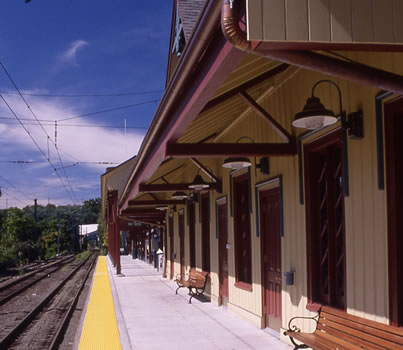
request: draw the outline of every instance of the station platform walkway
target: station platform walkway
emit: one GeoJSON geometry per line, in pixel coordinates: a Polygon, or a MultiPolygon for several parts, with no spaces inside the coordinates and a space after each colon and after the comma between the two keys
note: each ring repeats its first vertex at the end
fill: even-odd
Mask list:
{"type": "Polygon", "coordinates": [[[266,330],[262,330],[228,311],[223,306],[219,307],[209,302],[202,302],[194,298],[192,304],[188,304],[187,290],[181,288],[175,296],[176,284],[171,280],[162,278],[162,271],[158,272],[154,267],[142,261],[126,256],[121,256],[122,276],[114,274],[109,258],[100,257],[97,267],[81,333],[78,343],[75,347],[81,350],[121,349],[125,350],[136,349],[142,350],[173,349],[177,350],[186,349],[198,350],[233,349],[255,349],[290,350],[292,347],[280,341],[266,330]],[[108,275],[104,272],[107,266],[108,275]]]}

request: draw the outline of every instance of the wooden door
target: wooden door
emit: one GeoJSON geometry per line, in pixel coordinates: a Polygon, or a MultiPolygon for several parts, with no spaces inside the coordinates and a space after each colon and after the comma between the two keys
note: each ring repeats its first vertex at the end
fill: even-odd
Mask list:
{"type": "Polygon", "coordinates": [[[219,288],[220,304],[227,305],[229,293],[228,280],[228,254],[227,245],[228,241],[227,222],[227,207],[226,203],[222,203],[217,205],[218,225],[219,251],[219,288]]]}
{"type": "Polygon", "coordinates": [[[400,98],[385,104],[385,137],[386,159],[387,204],[388,228],[388,255],[389,277],[389,295],[390,319],[392,325],[403,327],[403,243],[403,161],[403,140],[402,136],[403,126],[403,98],[400,98]]]}
{"type": "Polygon", "coordinates": [[[188,204],[187,211],[188,218],[189,234],[189,256],[190,265],[191,269],[196,267],[196,262],[195,241],[195,206],[193,202],[192,202],[188,204]]]}
{"type": "Polygon", "coordinates": [[[174,259],[175,261],[174,254],[174,232],[173,227],[174,229],[173,216],[171,215],[170,214],[168,222],[169,228],[170,248],[170,279],[173,279],[174,275],[174,259]]]}
{"type": "Polygon", "coordinates": [[[259,192],[260,208],[260,217],[262,260],[263,294],[263,314],[265,318],[266,326],[280,332],[282,314],[281,307],[281,294],[282,288],[281,265],[281,247],[280,224],[280,187],[259,192]]]}
{"type": "Polygon", "coordinates": [[[206,272],[210,272],[210,212],[209,193],[201,195],[201,220],[202,242],[202,269],[206,272]]]}
{"type": "Polygon", "coordinates": [[[185,232],[184,223],[184,214],[182,209],[181,211],[179,211],[178,219],[179,227],[180,249],[180,272],[182,277],[184,277],[185,273],[185,237],[184,230],[185,232]]]}

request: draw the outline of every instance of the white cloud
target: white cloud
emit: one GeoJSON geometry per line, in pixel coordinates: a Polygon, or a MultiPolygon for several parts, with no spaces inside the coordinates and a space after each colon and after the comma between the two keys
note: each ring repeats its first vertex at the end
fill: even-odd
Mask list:
{"type": "Polygon", "coordinates": [[[62,54],[62,60],[75,66],[79,66],[78,65],[76,61],[76,58],[78,50],[90,44],[86,41],[82,40],[76,40],[71,43],[69,48],[62,54]]]}
{"type": "MultiPolygon", "coordinates": [[[[97,126],[95,120],[81,118],[59,123],[57,130],[57,144],[62,159],[65,164],[71,164],[78,161],[85,162],[109,162],[120,163],[137,154],[144,135],[139,133],[127,131],[125,136],[123,129],[115,129],[100,127],[84,127],[84,125],[97,126]],[[73,124],[79,126],[63,126],[63,124],[73,124]]],[[[40,163],[24,165],[0,163],[1,172],[3,176],[7,178],[19,189],[26,193],[35,194],[42,204],[47,203],[47,193],[52,203],[58,203],[71,204],[71,200],[61,182],[47,163],[40,163]]],[[[18,124],[0,124],[0,159],[6,160],[10,159],[46,161],[25,130],[18,124]]],[[[47,134],[54,143],[55,133],[54,122],[43,126],[46,131],[47,135],[35,121],[25,105],[18,96],[6,96],[7,100],[19,118],[28,118],[32,121],[23,121],[27,129],[47,157],[49,153],[51,160],[57,169],[61,166],[54,146],[48,141],[47,134]]],[[[97,190],[100,186],[100,175],[104,173],[107,167],[114,165],[96,164],[70,166],[66,170],[75,193],[79,200],[95,197],[97,190]]],[[[44,98],[36,98],[29,103],[39,120],[48,120],[63,119],[86,113],[85,106],[71,105],[62,100],[51,100],[44,98]]],[[[0,115],[10,115],[10,112],[5,105],[0,103],[0,115]]],[[[64,174],[60,169],[59,173],[68,187],[64,174]]],[[[0,207],[4,207],[5,203],[0,202],[0,207]]],[[[23,206],[21,202],[14,205],[23,206]]]]}

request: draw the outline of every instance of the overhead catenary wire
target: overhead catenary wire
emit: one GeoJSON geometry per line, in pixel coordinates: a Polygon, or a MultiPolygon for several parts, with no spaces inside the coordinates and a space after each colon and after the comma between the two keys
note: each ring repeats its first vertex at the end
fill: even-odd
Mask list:
{"type": "MultiPolygon", "coordinates": [[[[147,127],[133,126],[127,126],[101,125],[78,124],[62,124],[58,123],[56,127],[76,127],[81,128],[79,127],[86,128],[102,128],[125,129],[132,129],[147,130],[147,127]]],[[[16,122],[11,122],[15,120],[16,119],[9,117],[0,117],[0,119],[6,120],[10,120],[10,122],[4,122],[0,121],[0,124],[9,125],[18,125],[18,123],[16,122]]],[[[23,118],[19,118],[22,120],[27,121],[24,125],[38,125],[33,119],[23,118]]],[[[42,125],[45,126],[53,126],[54,128],[54,121],[46,120],[40,120],[42,125]]]]}
{"type": "Polygon", "coordinates": [[[88,113],[80,115],[62,119],[57,120],[60,121],[65,121],[80,118],[91,116],[104,113],[120,110],[126,109],[138,106],[143,105],[154,103],[158,103],[159,101],[159,99],[153,99],[155,100],[146,101],[134,104],[118,107],[113,108],[95,112],[88,113]]]}
{"type": "Polygon", "coordinates": [[[12,183],[6,178],[4,176],[0,175],[0,179],[1,179],[10,186],[16,191],[23,195],[26,198],[30,200],[33,200],[31,199],[35,196],[28,195],[20,190],[12,183]]]}
{"type": "Polygon", "coordinates": [[[52,168],[55,172],[59,179],[69,196],[72,202],[75,203],[71,194],[68,190],[63,180],[58,173],[56,169],[50,160],[46,155],[37,142],[26,127],[25,126],[23,122],[19,120],[19,118],[15,112],[5,99],[3,95],[0,94],[0,97],[3,101],[12,114],[13,114],[30,138],[36,147],[47,161],[52,168]]]}
{"type": "MultiPolygon", "coordinates": [[[[1,61],[0,64],[8,78],[23,101],[32,115],[38,123],[41,128],[47,137],[54,146],[56,150],[60,163],[62,167],[64,166],[57,145],[50,138],[50,137],[35,114],[18,87],[6,68],[1,61]]],[[[63,171],[73,196],[73,197],[69,193],[73,203],[79,202],[71,185],[70,180],[64,168],[63,167],[63,171]],[[75,200],[73,198],[74,196],[75,200]]],[[[37,143],[35,143],[54,170],[57,175],[64,186],[67,192],[69,192],[67,188],[62,179],[58,173],[57,170],[50,160],[44,153],[37,143]]],[[[16,118],[18,121],[18,117],[11,107],[6,101],[2,95],[0,95],[3,100],[16,118]]],[[[29,133],[32,140],[34,140],[33,136],[29,133]]],[[[24,124],[19,120],[22,126],[24,124]]],[[[23,128],[27,131],[26,127],[23,128]]]]}
{"type": "Polygon", "coordinates": [[[5,192],[6,196],[11,198],[25,205],[27,205],[27,201],[25,201],[19,198],[14,196],[15,195],[10,194],[9,189],[6,187],[3,186],[1,187],[4,192],[5,189],[5,192]]]}
{"type": "MultiPolygon", "coordinates": [[[[165,90],[152,90],[148,91],[131,92],[115,93],[104,93],[106,94],[99,93],[95,94],[95,93],[91,94],[87,93],[73,94],[65,94],[35,93],[22,93],[23,96],[46,97],[68,98],[101,97],[118,97],[131,96],[144,95],[157,93],[161,93],[165,90]]],[[[0,91],[1,94],[6,95],[18,95],[18,93],[16,92],[4,91],[0,91]]]]}

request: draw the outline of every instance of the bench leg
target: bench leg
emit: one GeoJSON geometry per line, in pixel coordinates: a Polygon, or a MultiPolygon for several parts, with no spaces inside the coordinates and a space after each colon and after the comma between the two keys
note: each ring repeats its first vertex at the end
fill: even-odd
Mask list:
{"type": "Polygon", "coordinates": [[[304,344],[297,344],[291,336],[290,335],[290,340],[293,344],[294,346],[294,350],[301,349],[306,349],[310,347],[304,344]]]}
{"type": "Polygon", "coordinates": [[[178,294],[178,291],[179,289],[185,287],[180,285],[179,285],[177,289],[176,290],[175,294],[178,294]]]}

